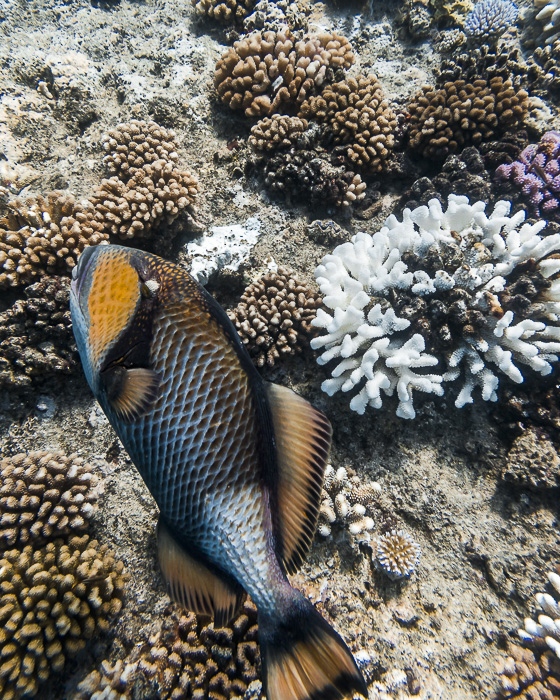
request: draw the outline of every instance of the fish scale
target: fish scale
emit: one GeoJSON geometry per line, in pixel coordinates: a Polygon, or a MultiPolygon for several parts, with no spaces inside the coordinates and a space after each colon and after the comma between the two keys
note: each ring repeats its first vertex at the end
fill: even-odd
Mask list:
{"type": "Polygon", "coordinates": [[[217,625],[232,618],[245,590],[257,605],[264,690],[268,700],[336,700],[368,691],[349,649],[311,604],[287,579],[286,572],[296,570],[307,552],[317,521],[322,483],[331,439],[331,427],[325,416],[288,389],[262,381],[223,309],[181,268],[142,251],[113,246],[85,249],[73,274],[70,297],[74,333],[88,382],[159,506],[158,546],[161,569],[173,600],[202,614],[214,614],[217,625]]]}

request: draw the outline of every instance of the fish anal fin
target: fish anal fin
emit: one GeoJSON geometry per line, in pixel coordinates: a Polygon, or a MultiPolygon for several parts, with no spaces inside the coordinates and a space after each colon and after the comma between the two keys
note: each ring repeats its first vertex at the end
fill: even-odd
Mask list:
{"type": "Polygon", "coordinates": [[[294,572],[302,562],[310,547],[317,524],[322,484],[330,447],[332,429],[326,416],[290,389],[274,384],[268,384],[268,396],[272,414],[278,461],[278,500],[280,539],[280,557],[289,573],[294,572]]]}
{"type": "Polygon", "coordinates": [[[108,399],[113,409],[119,418],[129,421],[139,418],[155,399],[159,380],[157,373],[147,368],[126,368],[119,365],[113,365],[102,374],[108,399]]]}
{"type": "Polygon", "coordinates": [[[246,595],[240,587],[235,588],[192,556],[173,538],[164,522],[160,518],[157,529],[159,562],[162,573],[167,584],[168,592],[174,602],[200,615],[207,615],[214,618],[215,627],[221,627],[227,624],[234,616],[246,595]]]}

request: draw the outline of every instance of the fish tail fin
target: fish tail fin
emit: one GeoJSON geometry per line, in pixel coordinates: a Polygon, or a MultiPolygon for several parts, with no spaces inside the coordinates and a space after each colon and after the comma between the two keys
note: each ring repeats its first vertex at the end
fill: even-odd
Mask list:
{"type": "Polygon", "coordinates": [[[259,639],[261,648],[264,691],[268,700],[338,700],[359,693],[367,698],[367,686],[350,651],[342,639],[303,595],[294,590],[295,596],[288,606],[288,612],[279,619],[275,616],[259,615],[259,639]]]}

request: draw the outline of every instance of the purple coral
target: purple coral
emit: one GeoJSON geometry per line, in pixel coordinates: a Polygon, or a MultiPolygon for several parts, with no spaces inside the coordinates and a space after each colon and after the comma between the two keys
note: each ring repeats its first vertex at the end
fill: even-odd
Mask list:
{"type": "Polygon", "coordinates": [[[495,176],[497,183],[509,183],[520,193],[520,198],[527,203],[533,215],[560,222],[560,132],[550,131],[545,134],[539,143],[530,145],[521,152],[518,160],[510,164],[502,164],[496,169],[495,176]]]}
{"type": "Polygon", "coordinates": [[[472,38],[485,40],[492,39],[496,39],[507,31],[511,26],[515,25],[518,15],[518,9],[516,5],[509,0],[482,0],[476,4],[471,12],[467,16],[464,27],[465,33],[472,38]]]}

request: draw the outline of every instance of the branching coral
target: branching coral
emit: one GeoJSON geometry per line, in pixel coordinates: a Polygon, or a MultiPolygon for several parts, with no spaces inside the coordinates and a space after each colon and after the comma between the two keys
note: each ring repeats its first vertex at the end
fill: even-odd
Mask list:
{"type": "Polygon", "coordinates": [[[121,609],[125,578],[122,562],[116,562],[107,549],[85,535],[71,538],[67,543],[59,539],[49,543],[44,548],[35,549],[30,545],[5,551],[0,560],[0,695],[6,700],[36,695],[40,681],[45,681],[52,671],[61,671],[67,657],[73,656],[85,647],[86,643],[98,630],[107,631],[111,618],[121,609]]]}
{"type": "Polygon", "coordinates": [[[336,470],[329,464],[325,472],[317,532],[324,537],[328,537],[335,522],[344,524],[352,535],[360,535],[369,540],[368,532],[374,528],[374,522],[370,511],[372,504],[377,502],[381,488],[378,482],[362,483],[357,475],[350,476],[345,468],[341,467],[336,470]]]}
{"type": "Polygon", "coordinates": [[[355,78],[349,78],[326,88],[321,94],[306,101],[301,106],[299,116],[326,124],[335,144],[346,146],[346,155],[351,166],[365,171],[378,172],[383,170],[394,145],[394,137],[397,126],[397,118],[383,94],[382,88],[376,77],[359,75],[355,78]]]}
{"type": "Polygon", "coordinates": [[[235,22],[241,22],[254,7],[256,0],[190,0],[197,13],[218,21],[225,24],[232,24],[235,22]]]}
{"type": "Polygon", "coordinates": [[[138,663],[124,663],[120,660],[111,665],[106,659],[101,663],[100,670],[94,670],[89,674],[78,684],[77,691],[71,696],[71,700],[129,700],[132,696],[132,684],[138,663]]]}
{"type": "Polygon", "coordinates": [[[266,117],[260,120],[251,130],[251,135],[249,138],[249,144],[256,152],[265,153],[270,153],[279,150],[284,150],[303,145],[311,138],[313,138],[313,134],[306,135],[309,125],[306,119],[281,115],[274,115],[270,118],[266,117]]]}
{"type": "Polygon", "coordinates": [[[37,379],[41,379],[53,373],[69,374],[77,365],[77,359],[68,304],[70,283],[68,278],[60,277],[44,277],[42,281],[28,286],[24,289],[25,298],[16,300],[12,306],[0,314],[0,387],[25,388],[37,379]]]}
{"type": "Polygon", "coordinates": [[[526,115],[528,107],[528,94],[523,90],[516,90],[511,82],[495,76],[488,82],[482,79],[475,80],[471,83],[461,80],[446,83],[439,89],[425,85],[421,92],[416,95],[408,107],[410,116],[409,133],[410,146],[427,158],[441,159],[465,146],[478,144],[522,123],[526,115]]]}
{"type": "Polygon", "coordinates": [[[464,27],[465,33],[474,38],[486,42],[495,40],[515,25],[518,15],[518,10],[516,5],[510,0],[480,0],[467,16],[464,27]]]}
{"type": "Polygon", "coordinates": [[[560,38],[560,0],[534,0],[534,4],[538,11],[536,18],[538,21],[543,23],[542,39],[546,45],[550,45],[560,38]]]}
{"type": "Polygon", "coordinates": [[[509,217],[510,203],[500,201],[489,216],[482,201],[470,205],[466,197],[451,195],[445,213],[437,199],[412,211],[405,209],[401,223],[393,214],[373,237],[362,232],[324,258],[315,272],[329,313],[320,308],[314,323],[323,333],[311,341],[311,348],[323,350],[317,361],[321,364],[333,363],[330,377],[321,386],[330,396],[340,390],[354,394],[349,407],[362,414],[368,406],[382,407],[382,394],[398,396],[397,416],[414,418],[413,392],[420,391],[442,396],[445,382],[461,379],[463,384],[455,403],[458,408],[473,401],[472,391],[479,386],[483,400],[497,400],[498,371],[517,383],[524,381],[519,364],[543,375],[550,373],[560,348],[560,260],[553,254],[560,249],[560,233],[541,238],[540,234],[546,223],[524,224],[524,211],[509,217]],[[438,365],[442,368],[438,374],[425,371],[438,365]]]}
{"type": "Polygon", "coordinates": [[[125,239],[146,240],[152,237],[160,224],[173,222],[182,212],[192,216],[192,210],[199,188],[197,179],[188,171],[180,169],[177,165],[175,134],[161,127],[154,122],[143,122],[134,120],[129,123],[120,125],[108,134],[103,146],[108,153],[104,159],[108,169],[116,175],[102,181],[90,198],[94,208],[93,222],[106,234],[125,239]]]}
{"type": "Polygon", "coordinates": [[[67,456],[43,451],[37,451],[0,460],[0,551],[9,547],[31,544],[83,531],[92,515],[98,498],[97,479],[89,465],[76,455],[67,456]]]}
{"type": "Polygon", "coordinates": [[[526,147],[521,153],[518,160],[510,164],[502,164],[496,169],[495,178],[500,192],[507,195],[514,191],[526,203],[531,215],[555,221],[560,221],[560,133],[552,131],[546,133],[542,138],[539,144],[533,144],[526,147]]]}
{"type": "Polygon", "coordinates": [[[8,214],[0,220],[0,289],[4,289],[29,284],[46,274],[64,274],[69,275],[76,262],[79,255],[86,246],[99,244],[107,240],[107,235],[94,220],[91,205],[87,202],[77,203],[72,195],[59,191],[55,191],[45,196],[29,197],[25,199],[19,197],[8,202],[8,214]]]}
{"type": "MultiPolygon", "coordinates": [[[[537,623],[529,618],[525,618],[525,628],[518,631],[525,648],[510,643],[508,647],[509,657],[498,663],[497,669],[500,676],[500,693],[503,698],[520,698],[524,700],[556,700],[560,695],[560,607],[557,599],[550,594],[539,593],[534,597],[544,614],[539,615],[537,623]]],[[[555,572],[549,572],[548,579],[556,593],[560,595],[560,576],[555,572]]]]}
{"type": "Polygon", "coordinates": [[[166,621],[164,631],[150,639],[149,648],[144,651],[138,662],[138,671],[146,677],[161,700],[179,700],[187,695],[194,700],[225,700],[233,696],[243,696],[249,684],[258,678],[260,661],[257,639],[256,608],[252,603],[246,602],[240,615],[226,628],[214,629],[213,623],[200,628],[194,613],[174,614],[166,621]]]}
{"type": "Polygon", "coordinates": [[[243,21],[244,30],[248,32],[259,30],[280,32],[287,27],[293,30],[306,30],[308,25],[307,16],[311,11],[311,7],[305,2],[300,2],[300,0],[259,0],[254,4],[253,11],[243,21]]]}
{"type": "Polygon", "coordinates": [[[246,288],[236,308],[228,313],[256,366],[273,365],[281,356],[299,354],[307,344],[312,330],[310,323],[320,303],[317,293],[299,279],[294,272],[281,266],[276,272],[270,272],[246,288]]]}
{"type": "Polygon", "coordinates": [[[243,110],[246,116],[259,117],[294,109],[307,98],[319,90],[332,79],[333,70],[348,68],[355,60],[349,43],[345,38],[336,34],[322,34],[298,40],[287,30],[279,33],[273,32],[256,33],[236,42],[217,62],[214,81],[217,92],[223,103],[235,110],[243,110]]]}
{"type": "Polygon", "coordinates": [[[378,538],[376,544],[375,550],[376,564],[389,578],[396,580],[410,576],[417,567],[421,551],[420,546],[407,533],[402,530],[391,530],[378,538]]]}
{"type": "Polygon", "coordinates": [[[557,39],[549,45],[536,47],[529,60],[527,77],[531,90],[532,94],[558,102],[560,95],[560,39],[557,39]]]}

